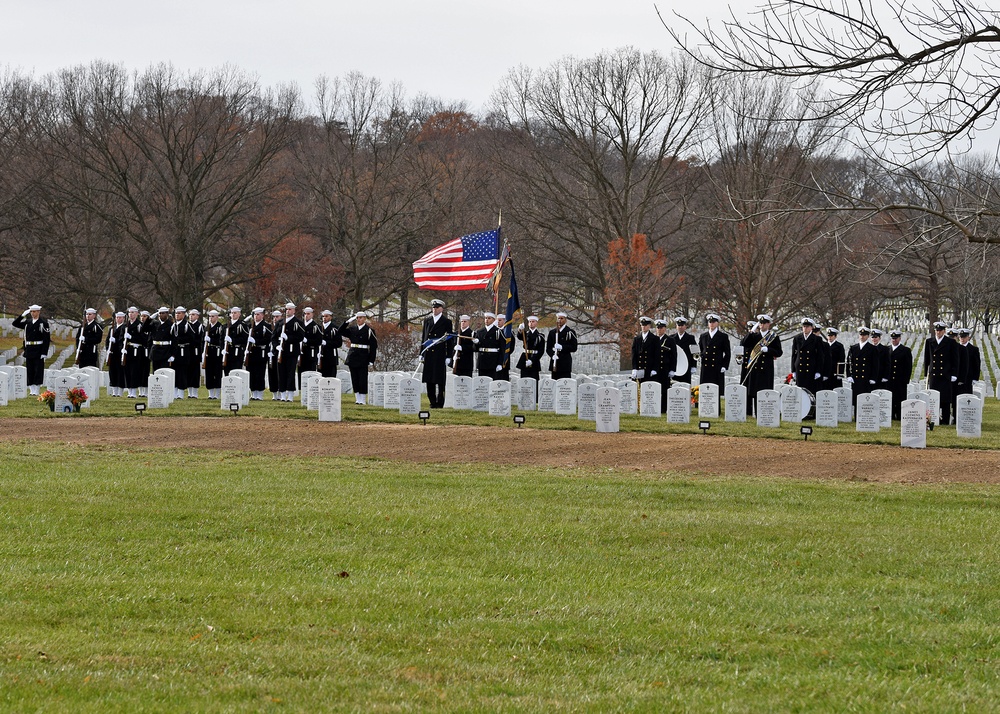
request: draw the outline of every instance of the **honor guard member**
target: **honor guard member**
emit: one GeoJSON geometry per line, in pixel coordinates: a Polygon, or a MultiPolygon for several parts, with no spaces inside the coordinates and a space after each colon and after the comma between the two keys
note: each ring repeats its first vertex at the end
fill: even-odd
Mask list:
{"type": "Polygon", "coordinates": [[[227,377],[232,370],[244,368],[246,361],[247,338],[250,330],[248,320],[243,318],[241,307],[231,307],[229,313],[229,322],[225,327],[225,332],[223,354],[223,372],[227,377]]]}
{"type": "Polygon", "coordinates": [[[667,332],[668,324],[663,318],[655,320],[656,335],[658,344],[657,367],[657,373],[654,378],[661,385],[661,414],[666,413],[667,405],[667,392],[671,385],[671,381],[675,373],[676,365],[676,348],[671,335],[667,332]]]}
{"type": "Polygon", "coordinates": [[[952,402],[951,407],[951,413],[956,416],[956,400],[959,395],[965,393],[965,386],[968,382],[968,351],[962,348],[960,340],[960,330],[957,328],[953,328],[948,331],[948,336],[955,341],[959,348],[957,352],[959,360],[958,379],[953,388],[951,398],[952,402]]]}
{"type": "Polygon", "coordinates": [[[503,349],[505,344],[501,334],[495,323],[496,315],[491,312],[484,312],[484,326],[474,333],[473,344],[478,355],[477,368],[479,376],[489,377],[495,381],[501,378],[497,375],[504,369],[501,362],[503,349]]]}
{"type": "Polygon", "coordinates": [[[843,386],[841,375],[846,375],[846,352],[843,343],[839,342],[839,330],[831,326],[826,329],[826,339],[829,352],[826,372],[823,379],[823,389],[833,390],[843,386]]]}
{"type": "Polygon", "coordinates": [[[340,332],[332,319],[333,312],[329,310],[323,310],[321,314],[321,328],[323,337],[321,341],[318,368],[324,378],[336,378],[339,358],[338,351],[343,342],[340,332]]]}
{"type": "Polygon", "coordinates": [[[801,320],[801,333],[793,338],[791,365],[792,374],[797,386],[808,391],[815,396],[822,388],[822,378],[827,369],[827,354],[829,350],[825,342],[814,330],[816,326],[814,321],[807,317],[801,320]]]}
{"type": "Polygon", "coordinates": [[[901,343],[902,332],[898,330],[894,330],[889,333],[890,339],[890,346],[889,388],[892,393],[892,419],[897,420],[901,419],[901,403],[907,398],[907,388],[912,374],[913,362],[912,353],[909,347],[901,343]]]}
{"type": "Polygon", "coordinates": [[[171,334],[173,342],[173,357],[170,365],[175,371],[175,399],[183,399],[189,383],[190,371],[190,364],[195,358],[195,349],[198,339],[188,319],[186,307],[179,306],[174,309],[174,323],[171,328],[171,334]]]}
{"type": "Polygon", "coordinates": [[[77,331],[77,349],[76,364],[80,367],[98,367],[99,353],[103,340],[103,329],[97,320],[97,310],[88,307],[85,313],[85,321],[77,331]]]}
{"type": "Polygon", "coordinates": [[[140,322],[142,326],[141,338],[143,349],[141,353],[139,375],[141,375],[138,380],[138,397],[147,397],[148,379],[151,369],[150,351],[152,343],[152,338],[151,329],[152,325],[150,312],[143,309],[140,313],[140,322]]]}
{"type": "Polygon", "coordinates": [[[978,347],[970,342],[971,336],[971,330],[967,328],[962,328],[958,331],[959,335],[959,344],[961,349],[967,350],[967,370],[965,382],[962,386],[962,394],[973,394],[974,383],[980,379],[981,375],[981,354],[978,347]]]}
{"type": "Polygon", "coordinates": [[[550,359],[551,378],[555,380],[572,377],[572,355],[577,351],[578,341],[576,333],[568,324],[568,315],[564,312],[557,312],[556,317],[556,327],[548,332],[546,344],[546,352],[550,359]]]}
{"type": "Polygon", "coordinates": [[[255,307],[251,314],[251,324],[247,326],[245,363],[250,374],[250,381],[251,399],[257,401],[262,400],[266,384],[267,371],[270,360],[272,337],[272,326],[266,322],[264,307],[255,307]]]}
{"type": "Polygon", "coordinates": [[[503,314],[497,314],[497,327],[502,339],[500,363],[501,368],[494,377],[495,380],[499,380],[510,381],[510,372],[511,358],[515,348],[515,344],[511,327],[506,324],[506,316],[503,314]]]}
{"type": "Polygon", "coordinates": [[[473,332],[471,328],[471,316],[464,314],[460,316],[460,325],[453,351],[453,373],[457,376],[473,377],[475,364],[474,353],[473,332]]]}
{"type": "Polygon", "coordinates": [[[148,378],[148,366],[146,373],[142,372],[143,363],[142,354],[145,350],[144,327],[138,308],[134,306],[128,308],[126,322],[122,359],[128,398],[136,398],[138,391],[144,387],[148,378]]]}
{"type": "Polygon", "coordinates": [[[521,378],[530,378],[536,380],[536,403],[538,394],[538,382],[540,378],[541,359],[545,351],[545,337],[537,330],[538,316],[532,315],[527,317],[527,331],[525,331],[523,325],[518,329],[517,338],[522,344],[522,352],[516,364],[521,378]]]}
{"type": "Polygon", "coordinates": [[[201,318],[201,312],[196,308],[192,308],[189,312],[189,324],[194,338],[193,345],[193,355],[188,367],[187,394],[188,398],[197,398],[201,381],[201,371],[204,359],[206,339],[206,330],[201,318]]]}
{"type": "Polygon", "coordinates": [[[701,384],[711,383],[719,386],[720,394],[724,393],[725,377],[731,358],[731,348],[729,336],[719,328],[720,316],[714,313],[709,313],[706,317],[708,330],[700,334],[698,339],[701,365],[700,380],[701,384]]]}
{"type": "Polygon", "coordinates": [[[870,340],[871,331],[866,325],[858,328],[858,343],[852,345],[848,351],[847,366],[847,380],[852,386],[852,399],[856,409],[858,395],[870,393],[877,388],[881,376],[882,357],[879,351],[870,340]]]}
{"type": "Polygon", "coordinates": [[[303,311],[303,326],[305,333],[302,344],[298,370],[300,385],[302,372],[313,371],[318,371],[318,363],[323,340],[323,330],[321,325],[314,320],[314,311],[312,307],[306,307],[303,311]]]}
{"type": "Polygon", "coordinates": [[[208,324],[205,329],[205,349],[203,359],[203,364],[205,372],[205,383],[209,399],[221,399],[221,381],[223,374],[222,358],[225,347],[225,326],[220,322],[218,310],[213,309],[208,312],[208,324]]]}
{"type": "Polygon", "coordinates": [[[655,380],[658,374],[658,363],[659,341],[650,329],[653,323],[652,319],[646,316],[639,317],[640,332],[633,338],[631,354],[632,379],[642,382],[655,380]]]}
{"type": "Polygon", "coordinates": [[[276,309],[271,314],[271,338],[268,350],[268,366],[267,370],[269,387],[272,394],[272,400],[279,400],[282,396],[282,390],[280,383],[278,369],[278,364],[280,328],[279,328],[284,312],[276,309]]]}
{"type": "Polygon", "coordinates": [[[152,369],[154,373],[160,369],[173,368],[174,350],[173,322],[170,317],[169,307],[159,307],[156,317],[150,319],[150,325],[147,329],[149,336],[149,351],[152,369]]]}
{"type": "Polygon", "coordinates": [[[883,331],[874,327],[871,332],[871,339],[872,345],[876,347],[881,359],[880,368],[880,375],[879,382],[876,388],[888,388],[890,368],[890,351],[889,346],[882,341],[883,335],[883,331]]]}
{"type": "Polygon", "coordinates": [[[108,369],[108,395],[114,397],[122,396],[125,385],[124,368],[122,364],[124,337],[126,330],[125,320],[126,316],[124,312],[118,311],[114,316],[115,323],[108,329],[105,347],[107,354],[106,362],[108,369]]]}
{"type": "Polygon", "coordinates": [[[781,342],[776,330],[772,330],[772,316],[760,313],[757,317],[757,326],[744,343],[750,347],[744,359],[748,361],[746,378],[747,394],[747,415],[755,414],[757,395],[759,391],[774,389],[774,363],[783,353],[781,342]]]}
{"type": "Polygon", "coordinates": [[[687,332],[688,319],[682,315],[674,318],[676,329],[675,333],[671,338],[679,351],[683,351],[687,359],[688,365],[687,371],[683,374],[675,374],[674,379],[679,382],[691,383],[692,375],[697,369],[696,359],[691,348],[696,346],[696,342],[694,336],[687,332]]]}
{"type": "Polygon", "coordinates": [[[279,401],[293,401],[296,390],[296,382],[297,370],[305,337],[305,328],[301,319],[295,315],[296,306],[290,302],[285,305],[285,313],[283,318],[274,326],[277,342],[275,350],[277,354],[277,369],[279,401]]]}
{"type": "Polygon", "coordinates": [[[958,343],[946,336],[947,324],[939,321],[934,323],[934,335],[926,340],[924,351],[924,370],[928,380],[928,388],[937,390],[940,394],[941,424],[948,426],[951,422],[952,397],[958,378],[960,360],[958,343]]]}
{"type": "Polygon", "coordinates": [[[431,303],[431,314],[423,319],[419,358],[423,366],[422,381],[426,386],[430,408],[444,408],[447,373],[452,361],[452,347],[449,343],[450,337],[454,332],[452,322],[444,313],[445,302],[435,298],[431,303]]]}
{"type": "Polygon", "coordinates": [[[367,314],[359,311],[355,315],[354,320],[346,322],[341,327],[342,338],[348,347],[348,352],[345,362],[351,374],[352,382],[352,388],[355,393],[356,404],[363,405],[367,403],[369,369],[373,369],[377,354],[377,339],[375,333],[367,323],[367,314]]]}
{"type": "Polygon", "coordinates": [[[41,305],[33,304],[11,323],[13,328],[23,330],[23,350],[22,354],[27,374],[27,385],[31,395],[38,395],[40,386],[44,380],[44,362],[49,350],[51,339],[50,328],[46,319],[41,317],[41,305]]]}

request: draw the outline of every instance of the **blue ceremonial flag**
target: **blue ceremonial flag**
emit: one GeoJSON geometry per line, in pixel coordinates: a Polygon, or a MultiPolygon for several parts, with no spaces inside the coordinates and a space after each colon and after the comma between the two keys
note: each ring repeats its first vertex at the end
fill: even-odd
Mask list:
{"type": "Polygon", "coordinates": [[[510,280],[507,303],[505,312],[506,322],[503,329],[503,334],[505,339],[506,347],[504,362],[508,360],[512,351],[511,347],[511,343],[513,339],[512,330],[512,325],[514,314],[520,309],[520,305],[514,269],[513,259],[509,260],[510,270],[510,280]]]}
{"type": "Polygon", "coordinates": [[[486,287],[499,262],[499,229],[464,236],[452,240],[431,250],[413,264],[414,280],[420,288],[438,290],[468,290],[486,287]]]}

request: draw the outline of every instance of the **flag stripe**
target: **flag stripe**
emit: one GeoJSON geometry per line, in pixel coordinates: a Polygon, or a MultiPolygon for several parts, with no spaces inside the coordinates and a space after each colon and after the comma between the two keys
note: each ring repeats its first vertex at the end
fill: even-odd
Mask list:
{"type": "Polygon", "coordinates": [[[454,239],[432,249],[413,264],[414,279],[418,286],[425,289],[446,290],[470,290],[486,286],[491,275],[498,263],[498,253],[499,229],[469,235],[454,239]]]}

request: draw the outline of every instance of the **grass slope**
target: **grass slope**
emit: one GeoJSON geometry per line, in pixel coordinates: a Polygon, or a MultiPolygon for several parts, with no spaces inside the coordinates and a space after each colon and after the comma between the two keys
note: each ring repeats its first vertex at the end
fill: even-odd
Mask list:
{"type": "Polygon", "coordinates": [[[982,487],[904,487],[733,479],[691,479],[678,474],[622,477],[612,472],[413,466],[370,460],[276,458],[228,453],[69,448],[27,442],[0,447],[0,708],[21,711],[261,711],[374,710],[504,711],[527,710],[926,711],[989,710],[1000,697],[997,508],[994,489],[982,487]]]}

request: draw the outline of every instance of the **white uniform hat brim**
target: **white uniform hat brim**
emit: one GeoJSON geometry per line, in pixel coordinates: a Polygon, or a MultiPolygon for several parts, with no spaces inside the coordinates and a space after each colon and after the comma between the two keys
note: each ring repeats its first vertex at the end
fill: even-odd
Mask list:
{"type": "Polygon", "coordinates": [[[29,311],[39,311],[43,308],[39,305],[35,304],[28,307],[29,311]]]}

